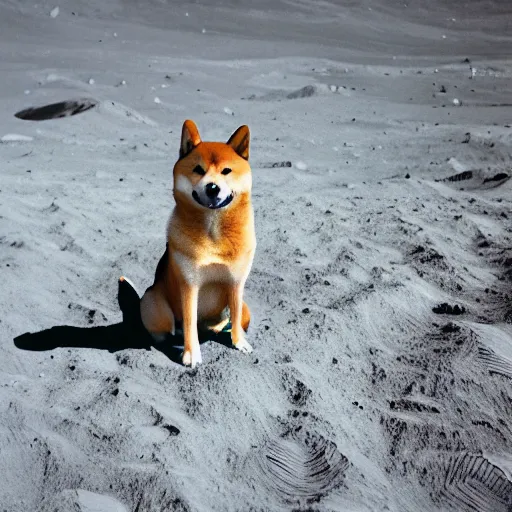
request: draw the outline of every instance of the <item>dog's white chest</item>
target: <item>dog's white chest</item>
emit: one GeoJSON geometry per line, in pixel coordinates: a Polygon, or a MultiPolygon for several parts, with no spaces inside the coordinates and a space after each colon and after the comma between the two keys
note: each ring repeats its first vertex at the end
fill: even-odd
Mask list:
{"type": "Polygon", "coordinates": [[[212,257],[212,261],[204,262],[200,266],[190,258],[179,252],[174,252],[173,257],[175,262],[179,268],[182,276],[190,284],[200,286],[212,283],[234,283],[242,278],[247,270],[247,264],[243,265],[228,265],[217,262],[212,257]]]}
{"type": "Polygon", "coordinates": [[[199,279],[201,284],[217,283],[222,282],[232,282],[235,277],[232,272],[230,268],[225,265],[221,264],[217,264],[213,263],[199,268],[198,271],[199,279]]]}

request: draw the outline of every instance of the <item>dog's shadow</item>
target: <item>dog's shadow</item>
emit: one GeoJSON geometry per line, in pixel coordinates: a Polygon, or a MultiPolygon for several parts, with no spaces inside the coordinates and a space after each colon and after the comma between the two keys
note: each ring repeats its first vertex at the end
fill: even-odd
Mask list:
{"type": "MultiPolygon", "coordinates": [[[[39,332],[22,334],[14,339],[15,346],[20,349],[32,351],[45,351],[57,348],[88,348],[115,352],[126,349],[136,349],[149,350],[153,347],[161,352],[174,362],[181,364],[181,357],[183,349],[183,337],[178,335],[174,336],[170,335],[162,342],[155,341],[144,328],[140,315],[139,305],[140,299],[137,293],[127,280],[119,280],[118,300],[123,316],[123,321],[114,325],[85,328],[65,325],[53,327],[39,332]]],[[[232,348],[231,336],[229,332],[216,333],[209,331],[199,333],[200,343],[214,341],[232,348]]]]}

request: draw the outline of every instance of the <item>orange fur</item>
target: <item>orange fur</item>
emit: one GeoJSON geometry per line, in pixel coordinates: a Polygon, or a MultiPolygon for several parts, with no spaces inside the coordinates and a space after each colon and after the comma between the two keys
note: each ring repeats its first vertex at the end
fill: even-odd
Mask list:
{"type": "Polygon", "coordinates": [[[201,361],[197,329],[197,324],[222,325],[224,310],[229,307],[232,325],[232,341],[234,346],[245,352],[252,351],[244,336],[250,321],[250,310],[243,301],[243,289],[252,264],[256,245],[251,194],[251,171],[249,163],[249,128],[241,126],[226,143],[201,141],[197,128],[192,121],[184,121],[179,159],[175,164],[173,173],[175,206],[168,224],[167,250],[158,265],[154,283],[146,292],[141,302],[141,316],[146,329],[155,336],[161,336],[174,331],[175,321],[183,322],[184,338],[183,364],[193,366],[201,361]],[[212,198],[208,193],[208,187],[218,194],[212,198]]]}

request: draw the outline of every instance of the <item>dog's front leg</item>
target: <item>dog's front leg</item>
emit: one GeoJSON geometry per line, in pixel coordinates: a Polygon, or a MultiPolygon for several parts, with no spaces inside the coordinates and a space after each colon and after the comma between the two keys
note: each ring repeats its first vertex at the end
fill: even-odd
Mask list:
{"type": "Polygon", "coordinates": [[[252,352],[252,347],[245,338],[245,334],[242,325],[243,290],[244,291],[245,280],[234,284],[231,288],[229,294],[229,306],[230,310],[232,327],[231,334],[233,345],[240,351],[248,353],[252,352]]]}
{"type": "Polygon", "coordinates": [[[180,285],[181,291],[182,313],[183,322],[184,344],[184,350],[182,359],[183,365],[194,367],[202,362],[198,335],[197,322],[198,298],[198,286],[194,284],[190,284],[184,281],[180,285]]]}

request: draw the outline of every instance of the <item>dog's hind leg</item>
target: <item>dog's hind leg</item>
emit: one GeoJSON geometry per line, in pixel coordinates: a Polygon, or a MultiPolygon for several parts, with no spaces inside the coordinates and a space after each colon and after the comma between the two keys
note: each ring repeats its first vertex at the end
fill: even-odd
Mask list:
{"type": "Polygon", "coordinates": [[[147,289],[141,300],[140,305],[141,316],[143,324],[146,329],[157,341],[161,341],[169,334],[175,335],[175,321],[173,312],[164,294],[158,285],[154,285],[147,289]]]}
{"type": "Polygon", "coordinates": [[[246,302],[243,302],[242,309],[242,319],[241,324],[244,331],[247,332],[250,324],[251,316],[249,308],[246,302]]]}

